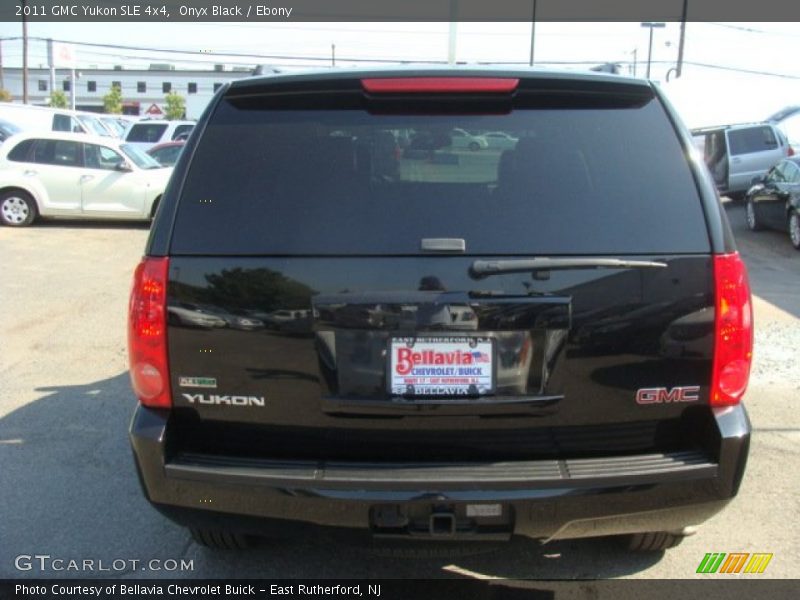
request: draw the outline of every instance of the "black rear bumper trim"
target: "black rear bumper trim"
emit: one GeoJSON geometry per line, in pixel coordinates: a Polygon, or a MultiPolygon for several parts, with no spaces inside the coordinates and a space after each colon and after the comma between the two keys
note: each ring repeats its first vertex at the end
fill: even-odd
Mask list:
{"type": "Polygon", "coordinates": [[[718,465],[701,451],[691,450],[671,453],[585,459],[471,463],[365,463],[326,461],[283,461],[237,458],[187,453],[180,454],[164,466],[167,477],[192,481],[237,484],[260,484],[289,489],[338,489],[399,490],[431,487],[437,489],[514,489],[574,487],[590,487],[616,485],[634,485],[717,477],[718,465]]]}

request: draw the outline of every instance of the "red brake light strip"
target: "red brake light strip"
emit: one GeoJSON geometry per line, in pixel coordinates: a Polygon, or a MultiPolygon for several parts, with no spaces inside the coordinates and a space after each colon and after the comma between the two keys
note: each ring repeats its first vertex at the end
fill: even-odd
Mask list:
{"type": "Polygon", "coordinates": [[[393,78],[372,78],[360,80],[365,91],[376,94],[387,93],[512,93],[517,87],[520,79],[514,78],[458,77],[397,77],[393,78]]]}

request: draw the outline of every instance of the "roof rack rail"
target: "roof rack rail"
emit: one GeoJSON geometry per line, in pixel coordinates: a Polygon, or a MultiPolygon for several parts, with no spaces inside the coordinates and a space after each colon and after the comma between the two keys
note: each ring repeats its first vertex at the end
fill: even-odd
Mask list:
{"type": "Polygon", "coordinates": [[[722,124],[710,126],[706,126],[694,128],[691,129],[691,132],[701,132],[714,130],[719,129],[724,129],[734,127],[746,126],[753,125],[768,125],[772,123],[765,121],[750,121],[748,122],[733,123],[727,124],[722,124]]]}

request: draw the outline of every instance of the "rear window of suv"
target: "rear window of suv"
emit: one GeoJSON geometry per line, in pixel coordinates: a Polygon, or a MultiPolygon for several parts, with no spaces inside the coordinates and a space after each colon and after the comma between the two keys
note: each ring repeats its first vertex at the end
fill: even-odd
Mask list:
{"type": "Polygon", "coordinates": [[[167,124],[134,124],[126,137],[126,141],[131,142],[141,142],[154,143],[159,141],[167,128],[167,124]]]}
{"type": "Polygon", "coordinates": [[[701,204],[685,151],[657,98],[637,107],[518,109],[501,115],[378,115],[359,110],[267,110],[251,104],[242,109],[224,98],[208,123],[192,159],[179,202],[171,249],[174,254],[387,255],[419,255],[422,238],[464,238],[467,254],[628,254],[708,252],[710,247],[701,204]],[[504,133],[505,144],[486,143],[488,134],[504,133]]]}
{"type": "Polygon", "coordinates": [[[183,134],[188,134],[193,129],[194,125],[177,125],[172,135],[172,140],[175,140],[179,136],[183,134]]]}
{"type": "Polygon", "coordinates": [[[749,153],[760,152],[777,148],[778,144],[773,129],[768,126],[759,126],[741,129],[735,129],[728,132],[728,137],[730,145],[730,155],[737,155],[749,153]]]}

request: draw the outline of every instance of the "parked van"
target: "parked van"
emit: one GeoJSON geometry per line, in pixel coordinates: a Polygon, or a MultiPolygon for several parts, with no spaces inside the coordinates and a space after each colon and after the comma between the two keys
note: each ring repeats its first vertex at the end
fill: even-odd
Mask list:
{"type": "Polygon", "coordinates": [[[93,133],[77,117],[76,113],[67,109],[57,109],[20,104],[2,103],[0,107],[0,118],[14,124],[22,130],[49,131],[84,133],[93,133]]]}
{"type": "Polygon", "coordinates": [[[790,147],[785,136],[775,125],[768,123],[753,123],[751,124],[725,125],[691,130],[695,143],[712,175],[720,194],[735,198],[742,198],[755,178],[764,176],[771,167],[782,159],[790,155],[790,147]]]}

